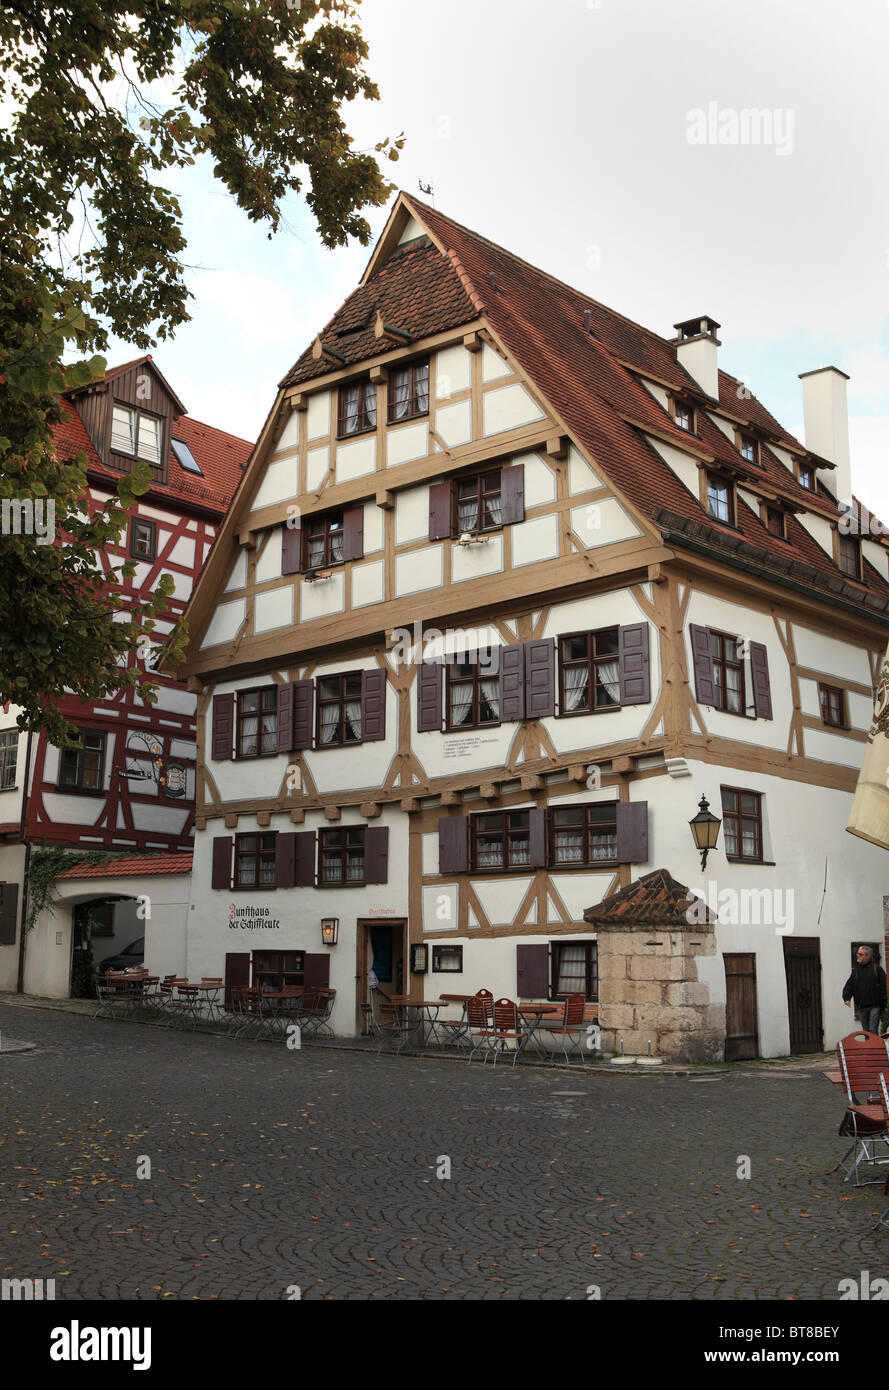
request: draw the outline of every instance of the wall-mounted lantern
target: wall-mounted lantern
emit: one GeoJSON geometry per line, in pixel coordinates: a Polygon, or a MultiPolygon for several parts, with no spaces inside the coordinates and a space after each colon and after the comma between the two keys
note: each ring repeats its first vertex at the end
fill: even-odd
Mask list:
{"type": "Polygon", "coordinates": [[[696,846],[701,852],[701,870],[706,867],[708,852],[716,847],[721,821],[710,812],[706,798],[702,795],[698,814],[689,822],[696,846]]]}
{"type": "Polygon", "coordinates": [[[338,939],[338,930],[339,920],[335,918],[322,919],[321,926],[322,943],[327,946],[336,946],[338,939]]]}

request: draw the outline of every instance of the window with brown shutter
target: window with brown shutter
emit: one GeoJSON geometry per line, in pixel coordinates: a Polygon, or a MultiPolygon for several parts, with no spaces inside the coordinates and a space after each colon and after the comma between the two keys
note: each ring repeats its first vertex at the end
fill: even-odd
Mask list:
{"type": "Polygon", "coordinates": [[[377,424],[377,393],[375,384],[367,379],[361,381],[346,383],[339,388],[338,401],[338,438],[346,437],[374,430],[377,424]]]}
{"type": "Polygon", "coordinates": [[[842,689],[823,683],[819,683],[819,698],[822,721],[827,725],[835,727],[846,727],[845,704],[845,693],[842,689]]]}
{"type": "Polygon", "coordinates": [[[544,1000],[550,996],[550,948],[547,943],[541,944],[516,944],[516,968],[517,976],[516,991],[518,998],[544,1000]]]}
{"type": "Polygon", "coordinates": [[[529,810],[471,816],[471,866],[474,871],[501,869],[529,868],[531,864],[531,831],[529,810]]]}
{"type": "Polygon", "coordinates": [[[18,904],[18,884],[7,882],[0,884],[0,945],[14,945],[16,940],[18,916],[17,912],[18,904]]]}
{"type": "Polygon", "coordinates": [[[363,884],[367,881],[365,875],[365,826],[340,828],[320,831],[318,837],[318,887],[336,885],[344,886],[363,884]]]}
{"type": "Polygon", "coordinates": [[[588,713],[619,707],[620,698],[619,630],[615,627],[592,632],[571,634],[559,638],[560,670],[560,715],[588,713]]]}
{"type": "Polygon", "coordinates": [[[500,723],[500,684],[499,657],[490,649],[481,649],[464,657],[450,657],[446,664],[447,703],[446,708],[448,730],[496,725],[500,723]]]}
{"type": "Polygon", "coordinates": [[[456,508],[455,529],[458,534],[476,534],[486,530],[499,528],[502,524],[501,495],[501,469],[497,468],[487,472],[456,480],[454,487],[456,508]]]}
{"type": "Polygon", "coordinates": [[[518,463],[462,476],[432,485],[429,496],[429,540],[441,540],[454,536],[477,535],[524,521],[524,464],[518,463]]]}
{"type": "Polygon", "coordinates": [[[417,671],[417,732],[430,731],[440,731],[443,723],[443,702],[442,698],[443,672],[442,662],[437,661],[420,661],[417,671]]]}
{"type": "Polygon", "coordinates": [[[579,867],[617,861],[617,802],[555,807],[550,812],[550,862],[553,867],[579,867]]]}
{"type": "Polygon", "coordinates": [[[722,787],[721,791],[723,814],[723,833],[726,859],[763,862],[762,810],[762,796],[758,793],[736,788],[722,787]]]}
{"type": "Polygon", "coordinates": [[[302,559],[302,569],[317,569],[341,563],[344,559],[343,515],[341,511],[303,517],[301,527],[303,552],[302,559]]]}
{"type": "Polygon", "coordinates": [[[278,687],[274,685],[255,689],[239,691],[237,695],[237,726],[236,755],[238,759],[267,756],[278,753],[278,687]]]}
{"type": "Polygon", "coordinates": [[[363,672],[319,676],[316,683],[317,705],[317,748],[362,743],[362,716],[363,672]]]}
{"type": "Polygon", "coordinates": [[[598,972],[597,943],[592,941],[578,942],[560,940],[552,943],[552,998],[557,999],[581,993],[586,1001],[598,1002],[598,972]]]}
{"type": "Polygon", "coordinates": [[[236,835],[235,842],[234,888],[273,888],[277,886],[276,873],[276,837],[275,833],[236,835]]]}
{"type": "Polygon", "coordinates": [[[230,889],[232,885],[232,863],[234,840],[232,836],[217,836],[213,838],[212,857],[212,872],[211,885],[213,889],[230,889]]]}

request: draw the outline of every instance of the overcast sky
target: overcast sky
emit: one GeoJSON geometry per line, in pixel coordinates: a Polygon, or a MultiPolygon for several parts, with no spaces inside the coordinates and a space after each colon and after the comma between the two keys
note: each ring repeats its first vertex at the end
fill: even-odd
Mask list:
{"type": "MultiPolygon", "coordinates": [[[[669,336],[674,322],[705,312],[721,322],[721,366],[744,379],[786,427],[803,437],[800,373],[832,362],[848,373],[854,490],[889,522],[889,346],[886,305],[889,282],[889,188],[886,153],[889,107],[889,2],[874,0],[547,0],[364,0],[361,11],[382,101],[353,108],[350,125],[360,148],[403,130],[408,141],[400,162],[385,167],[400,187],[417,194],[419,179],[434,184],[436,207],[640,323],[669,336]],[[771,112],[771,143],[752,144],[743,111],[771,112]]],[[[369,249],[322,250],[298,198],[288,204],[288,229],[271,241],[242,216],[205,170],[190,170],[174,181],[185,209],[194,321],[154,355],[191,414],[254,439],[274,398],[277,382],[361,276],[369,249]]],[[[380,209],[370,214],[376,234],[386,219],[380,209]]]]}

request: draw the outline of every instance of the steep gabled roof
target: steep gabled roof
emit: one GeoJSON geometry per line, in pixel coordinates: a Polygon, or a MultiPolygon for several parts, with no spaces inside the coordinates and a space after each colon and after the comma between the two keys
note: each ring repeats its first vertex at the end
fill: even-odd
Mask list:
{"type": "MultiPolygon", "coordinates": [[[[759,438],[761,467],[748,464],[705,413],[715,407],[679,363],[675,343],[637,324],[408,195],[401,194],[362,283],[319,335],[353,366],[382,352],[371,325],[355,333],[358,320],[368,321],[377,309],[398,326],[410,327],[413,337],[436,334],[480,316],[584,450],[641,517],[668,531],[678,545],[688,527],[696,531],[694,548],[736,563],[738,554],[784,576],[796,565],[796,582],[874,611],[889,611],[889,582],[867,564],[864,584],[848,578],[797,521],[788,520],[786,541],[774,536],[739,498],[735,526],[715,521],[644,436],[648,433],[734,472],[738,480],[835,522],[840,514],[836,501],[820,481],[816,491],[805,490],[768,446],[768,441],[822,466],[735,377],[719,372],[721,409],[759,438]],[[698,430],[693,436],[680,429],[638,377],[646,375],[691,399],[698,407],[698,430]],[[411,215],[428,234],[393,249],[399,216],[411,215]],[[589,332],[584,327],[584,311],[589,311],[589,332]]],[[[290,385],[329,374],[332,364],[306,350],[283,382],[290,385]]]]}
{"type": "MultiPolygon", "coordinates": [[[[224,515],[252,452],[252,443],[181,413],[174,421],[173,437],[183,440],[189,447],[203,475],[199,476],[183,469],[171,448],[169,456],[166,483],[153,482],[150,489],[153,494],[183,501],[224,515]]],[[[112,487],[120,475],[117,471],[107,468],[97,453],[81,418],[71,400],[63,398],[61,402],[63,418],[53,431],[57,450],[62,458],[81,452],[86,454],[90,471],[105,476],[112,487]]],[[[148,362],[173,400],[179,401],[148,355],[109,369],[104,378],[107,382],[140,362],[148,362]]]]}

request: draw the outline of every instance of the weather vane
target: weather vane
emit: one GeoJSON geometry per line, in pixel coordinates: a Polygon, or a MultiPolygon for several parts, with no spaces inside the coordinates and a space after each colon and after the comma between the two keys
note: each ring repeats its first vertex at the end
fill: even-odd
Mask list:
{"type": "Polygon", "coordinates": [[[434,186],[431,184],[424,184],[422,180],[418,180],[419,188],[422,193],[431,197],[433,201],[433,207],[434,205],[434,186]]]}

